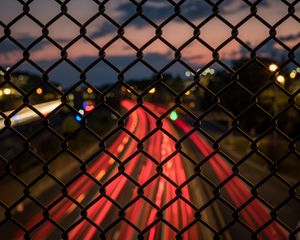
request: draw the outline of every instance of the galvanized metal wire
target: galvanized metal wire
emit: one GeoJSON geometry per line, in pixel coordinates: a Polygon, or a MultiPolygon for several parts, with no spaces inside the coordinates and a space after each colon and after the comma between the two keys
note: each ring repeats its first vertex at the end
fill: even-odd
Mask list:
{"type": "Polygon", "coordinates": [[[293,109],[299,114],[299,107],[294,103],[300,89],[292,93],[288,91],[276,81],[273,74],[267,83],[254,92],[250,90],[240,82],[239,74],[252,64],[258,65],[263,69],[268,70],[268,66],[260,60],[258,52],[268,41],[273,40],[288,53],[288,57],[279,67],[278,71],[292,63],[300,68],[294,53],[299,49],[300,43],[291,48],[276,35],[276,29],[290,18],[300,23],[299,16],[295,15],[295,8],[299,6],[299,1],[280,0],[289,9],[285,16],[272,25],[257,13],[257,7],[263,0],[252,1],[246,0],[241,1],[249,7],[249,14],[234,25],[220,14],[220,5],[227,1],[221,0],[217,1],[205,0],[212,10],[208,17],[197,25],[181,12],[182,4],[189,1],[179,1],[167,0],[173,10],[172,14],[159,24],[144,14],[143,9],[148,0],[139,1],[129,0],[136,11],[120,24],[106,10],[107,1],[92,0],[98,5],[98,12],[83,23],[80,22],[68,12],[68,4],[73,0],[54,0],[60,7],[60,12],[47,23],[40,22],[30,11],[31,4],[37,0],[17,0],[23,7],[23,11],[6,24],[0,21],[0,25],[4,32],[0,40],[0,44],[6,40],[13,42],[23,53],[23,57],[7,69],[0,66],[0,70],[4,73],[4,79],[0,84],[0,88],[8,84],[22,95],[23,103],[7,116],[0,111],[5,127],[0,130],[0,136],[8,130],[14,134],[9,137],[22,139],[24,149],[10,160],[1,155],[0,160],[5,166],[5,170],[0,177],[0,183],[8,175],[23,186],[23,196],[10,205],[5,204],[0,198],[0,205],[5,211],[5,216],[0,223],[0,227],[10,221],[24,232],[24,239],[31,239],[31,234],[47,220],[61,231],[61,238],[68,239],[68,233],[84,219],[97,229],[102,239],[106,239],[106,234],[121,221],[124,221],[137,231],[141,240],[153,225],[141,230],[126,218],[126,212],[140,197],[156,208],[155,204],[143,194],[144,190],[155,178],[164,177],[167,181],[172,182],[162,171],[164,165],[177,154],[184,156],[194,167],[194,173],[179,185],[172,183],[176,187],[175,198],[158,210],[157,222],[162,221],[175,231],[178,239],[196,223],[200,223],[210,230],[214,239],[223,239],[221,235],[238,222],[250,232],[248,238],[257,239],[259,234],[269,226],[270,222],[266,222],[254,231],[241,219],[240,214],[255,198],[270,210],[271,222],[275,222],[288,232],[289,239],[296,239],[300,231],[299,227],[293,228],[280,219],[277,213],[292,201],[300,202],[298,192],[300,181],[292,183],[278,173],[278,167],[291,153],[300,159],[299,149],[295,146],[299,144],[299,134],[292,138],[278,127],[278,121],[289,109],[293,109]],[[79,110],[69,104],[67,96],[82,84],[93,89],[99,99],[94,110],[105,108],[117,118],[117,125],[103,137],[88,126],[89,118],[93,115],[93,111],[85,116],[81,126],[67,136],[62,135],[51,124],[50,119],[64,108],[75,114],[79,110]],[[195,131],[211,139],[208,133],[201,128],[201,122],[215,109],[220,109],[233,124],[217,139],[213,139],[213,152],[199,162],[182,150],[182,145],[195,131]],[[123,207],[107,194],[105,188],[121,175],[126,176],[138,189],[138,196],[123,207]],[[61,104],[46,117],[30,104],[30,96],[44,83],[60,96],[61,104]],[[68,193],[68,187],[75,183],[83,174],[99,186],[100,196],[84,207],[68,193]],[[103,197],[107,199],[119,210],[119,218],[104,228],[97,225],[87,215],[87,210],[103,197]],[[176,142],[176,150],[162,162],[158,162],[153,156],[144,149],[144,145],[159,130],[176,142]],[[118,174],[102,183],[87,171],[88,164],[93,161],[94,156],[104,153],[116,160],[118,167],[118,174]],[[237,209],[219,192],[229,180],[235,177],[241,179],[251,190],[251,198],[237,209]],[[232,173],[222,184],[216,185],[201,172],[202,166],[216,155],[220,155],[232,165],[232,173]],[[142,185],[126,172],[126,164],[139,154],[143,154],[155,164],[157,173],[142,185]],[[214,187],[214,196],[200,208],[182,196],[182,189],[190,184],[196,177],[214,187]],[[142,109],[155,119],[157,127],[144,136],[141,140],[125,127],[126,119],[137,109],[142,109]],[[80,219],[65,229],[48,214],[61,200],[67,198],[81,209],[80,219]],[[182,229],[178,229],[165,220],[162,214],[173,202],[183,200],[193,210],[194,218],[182,229]],[[202,211],[218,200],[233,210],[233,221],[217,230],[202,218],[202,211]],[[12,170],[14,162],[26,152],[35,157],[42,164],[42,173],[28,184],[12,170]],[[59,157],[66,152],[81,164],[81,172],[71,177],[67,183],[63,182],[49,170],[49,166],[59,157]],[[68,142],[82,130],[85,130],[98,141],[99,147],[91,158],[84,160],[69,148],[68,142]],[[182,51],[194,41],[198,41],[211,51],[212,60],[197,71],[182,59],[182,51]],[[230,73],[231,81],[215,93],[199,81],[200,74],[213,64],[217,64],[230,73]],[[25,62],[31,65],[40,72],[42,81],[26,93],[11,80],[12,73],[25,62]],[[264,154],[258,147],[258,142],[274,131],[288,142],[288,150],[281,159],[275,161],[264,154]],[[256,107],[264,112],[271,118],[267,128],[259,135],[254,137],[240,127],[240,120],[249,115],[249,109],[256,107]],[[231,30],[231,36],[215,48],[201,38],[202,28],[212,19],[218,19],[231,30]],[[27,46],[23,46],[12,34],[12,27],[25,16],[40,26],[41,36],[27,46]],[[69,59],[67,51],[81,39],[84,39],[98,51],[98,58],[87,66],[83,68],[69,59]],[[42,218],[35,226],[28,227],[13,217],[12,212],[24,199],[29,199],[42,209],[42,218]],[[123,161],[110,152],[107,145],[121,130],[137,142],[137,152],[123,161]],[[53,180],[61,189],[61,196],[46,206],[30,194],[32,189],[45,175],[53,180]],[[239,171],[241,165],[253,154],[257,154],[268,164],[269,172],[255,184],[247,180],[239,171]],[[174,99],[173,103],[162,116],[157,116],[144,102],[150,90],[161,85],[174,99]],[[193,29],[193,34],[185,43],[178,47],[173,45],[163,36],[164,26],[178,18],[193,29]],[[179,109],[192,120],[192,130],[177,138],[167,131],[162,123],[174,109],[179,109]],[[57,138],[61,147],[51,158],[46,160],[31,149],[32,141],[46,129],[57,138]],[[250,18],[259,21],[269,32],[269,36],[254,48],[239,37],[239,30],[250,18]],[[198,116],[183,104],[183,96],[195,86],[212,95],[213,103],[198,116]],[[234,132],[239,134],[251,143],[251,151],[236,162],[222,148],[220,142],[234,132]],[[122,40],[136,52],[136,58],[125,67],[120,68],[112,63],[106,56],[106,50],[118,40],[122,40]],[[288,98],[288,104],[274,115],[267,113],[258,101],[259,95],[272,85],[288,98]],[[126,27],[137,18],[141,18],[156,30],[151,39],[138,47],[125,36],[126,27]],[[194,74],[194,79],[178,93],[165,83],[163,75],[175,64],[180,64],[194,74]],[[13,116],[26,106],[41,117],[41,122],[30,136],[26,136],[11,124],[13,116]],[[117,81],[101,91],[87,81],[87,73],[101,62],[105,63],[117,75],[117,81]],[[66,62],[78,72],[80,80],[64,91],[49,80],[49,74],[63,62],[66,62]],[[87,34],[87,28],[96,18],[104,18],[117,29],[114,37],[101,47],[87,34]],[[250,58],[238,69],[234,69],[220,58],[220,51],[234,40],[249,51],[250,58]],[[63,46],[49,35],[49,28],[62,17],[65,17],[80,29],[79,34],[63,46]],[[31,50],[43,40],[48,40],[60,53],[60,58],[44,69],[31,59],[31,50]],[[225,107],[220,99],[232,86],[237,86],[251,96],[249,103],[240,113],[234,114],[225,107]],[[144,58],[144,50],[157,40],[159,40],[174,52],[174,56],[165,66],[155,67],[144,58]],[[142,64],[154,74],[153,80],[143,91],[138,91],[128,83],[125,74],[138,63],[142,64]],[[286,195],[282,197],[281,203],[275,206],[270,205],[262,196],[259,190],[270,178],[275,178],[288,188],[286,195]],[[123,115],[106,101],[110,93],[117,93],[122,86],[128,89],[134,97],[137,105],[123,115]]]}

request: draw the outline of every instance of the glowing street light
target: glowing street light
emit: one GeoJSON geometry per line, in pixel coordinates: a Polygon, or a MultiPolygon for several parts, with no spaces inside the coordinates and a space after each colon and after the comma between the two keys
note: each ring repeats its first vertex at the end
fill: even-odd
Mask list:
{"type": "Polygon", "coordinates": [[[269,69],[271,72],[275,72],[278,68],[279,67],[275,64],[271,64],[269,67],[269,69]]]}
{"type": "Polygon", "coordinates": [[[185,91],[185,95],[188,96],[192,93],[191,92],[189,89],[186,93],[185,91]]]}
{"type": "Polygon", "coordinates": [[[300,73],[300,67],[297,67],[296,70],[297,73],[300,73]]]}
{"type": "Polygon", "coordinates": [[[12,93],[11,89],[7,88],[6,87],[3,91],[4,95],[10,95],[12,93]]]}
{"type": "Polygon", "coordinates": [[[36,91],[37,94],[40,95],[43,93],[43,89],[41,88],[37,88],[36,91]]]}
{"type": "Polygon", "coordinates": [[[285,77],[282,75],[278,75],[280,76],[276,76],[278,77],[276,78],[279,83],[283,85],[285,84],[285,77]]]}
{"type": "Polygon", "coordinates": [[[89,87],[88,87],[86,91],[88,92],[86,93],[92,94],[93,93],[93,89],[89,87]]]}
{"type": "Polygon", "coordinates": [[[150,89],[149,92],[150,94],[154,94],[156,91],[156,89],[154,88],[150,89]]]}
{"type": "Polygon", "coordinates": [[[296,77],[297,73],[294,69],[290,74],[291,75],[289,75],[291,79],[297,78],[296,77]]]}
{"type": "Polygon", "coordinates": [[[185,74],[186,77],[191,77],[192,73],[190,71],[186,71],[185,74]]]}

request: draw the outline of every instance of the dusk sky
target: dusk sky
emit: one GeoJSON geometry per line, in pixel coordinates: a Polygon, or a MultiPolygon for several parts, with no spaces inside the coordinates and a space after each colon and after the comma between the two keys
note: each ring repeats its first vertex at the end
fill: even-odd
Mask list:
{"type": "MultiPolygon", "coordinates": [[[[1,10],[0,19],[1,23],[0,56],[0,64],[2,68],[15,65],[23,56],[21,49],[8,39],[4,37],[4,26],[10,23],[14,18],[23,13],[23,6],[16,0],[1,0],[1,10]]],[[[166,24],[162,29],[162,37],[171,43],[177,49],[193,36],[194,29],[180,18],[176,17],[166,24]]],[[[104,17],[100,16],[87,25],[87,36],[101,48],[117,35],[118,28],[104,17]]],[[[259,22],[256,17],[252,17],[244,24],[238,28],[238,38],[253,48],[269,37],[269,27],[259,22]]],[[[25,48],[42,35],[41,27],[28,17],[24,16],[18,21],[10,26],[11,36],[20,42],[25,48]]],[[[206,42],[213,48],[217,48],[220,44],[231,36],[231,29],[218,18],[214,17],[200,29],[200,38],[206,42]]],[[[73,45],[67,49],[68,58],[83,69],[98,58],[99,50],[82,37],[73,45]]],[[[106,58],[121,70],[136,59],[136,50],[120,38],[105,50],[106,58]]],[[[155,28],[140,17],[124,27],[124,36],[138,48],[142,46],[149,40],[155,36],[155,28]]],[[[65,16],[63,16],[49,26],[49,37],[57,42],[63,47],[79,35],[80,28],[65,16]]],[[[44,39],[30,49],[30,58],[45,70],[60,59],[60,50],[47,40],[44,39]]],[[[174,58],[174,51],[161,40],[157,40],[143,50],[145,60],[158,70],[162,68],[174,58]]],[[[212,61],[212,52],[198,41],[195,40],[181,51],[182,60],[192,66],[195,70],[212,61]]],[[[203,0],[188,0],[180,6],[181,14],[196,26],[200,24],[213,13],[212,6],[203,0]]],[[[265,20],[266,24],[273,25],[288,14],[288,6],[279,0],[263,0],[257,6],[257,15],[265,20]]],[[[224,18],[234,26],[250,14],[250,7],[241,0],[225,0],[219,7],[219,15],[224,18]]],[[[168,0],[148,0],[143,6],[143,14],[158,25],[174,13],[174,7],[168,0]]],[[[121,25],[129,18],[136,13],[136,6],[129,0],[110,0],[106,5],[105,14],[121,25]]],[[[34,0],[30,5],[30,13],[44,25],[60,13],[60,5],[54,0],[34,0]]],[[[299,43],[300,35],[300,25],[293,17],[289,17],[285,22],[276,28],[276,38],[282,41],[287,48],[292,48],[299,43]]],[[[98,12],[99,6],[92,0],[71,0],[67,5],[69,14],[82,24],[98,12]]],[[[49,73],[50,80],[58,82],[64,86],[68,86],[79,80],[79,72],[67,63],[65,61],[49,73]]],[[[117,81],[117,73],[105,63],[101,62],[87,73],[88,81],[98,86],[105,83],[117,81]]],[[[226,63],[243,55],[249,56],[249,52],[234,39],[218,52],[226,63]]],[[[265,56],[273,56],[279,59],[288,54],[276,40],[272,39],[256,52],[265,56]]],[[[148,77],[153,73],[141,63],[137,64],[125,74],[126,79],[148,77]]],[[[183,66],[177,63],[167,71],[176,74],[183,74],[186,70],[183,66]]],[[[14,70],[37,72],[39,71],[27,63],[23,63],[14,70]]],[[[294,17],[300,19],[300,3],[296,3],[294,17]]],[[[299,60],[300,50],[295,51],[297,61],[299,60]]],[[[290,3],[298,1],[289,0],[290,3]]]]}

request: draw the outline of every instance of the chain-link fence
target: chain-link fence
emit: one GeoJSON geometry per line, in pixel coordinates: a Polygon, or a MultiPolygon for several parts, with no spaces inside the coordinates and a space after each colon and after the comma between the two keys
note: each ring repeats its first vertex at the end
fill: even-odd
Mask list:
{"type": "Polygon", "coordinates": [[[35,0],[8,0],[0,2],[0,116],[0,239],[299,239],[300,215],[299,187],[300,163],[299,145],[300,123],[300,67],[299,58],[300,4],[298,0],[269,1],[265,0],[164,0],[123,1],[35,0]]]}

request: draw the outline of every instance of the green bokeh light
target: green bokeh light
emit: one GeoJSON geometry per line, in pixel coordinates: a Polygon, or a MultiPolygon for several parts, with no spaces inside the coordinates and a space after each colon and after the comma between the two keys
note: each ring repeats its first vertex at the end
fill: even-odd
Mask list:
{"type": "Polygon", "coordinates": [[[178,115],[176,111],[172,111],[170,115],[170,119],[173,121],[177,120],[178,119],[178,115]]]}

